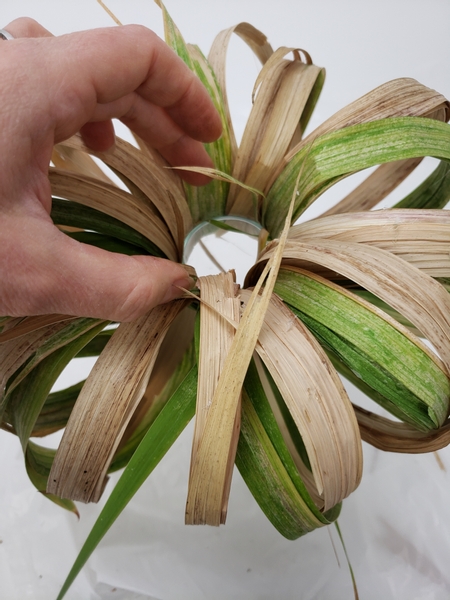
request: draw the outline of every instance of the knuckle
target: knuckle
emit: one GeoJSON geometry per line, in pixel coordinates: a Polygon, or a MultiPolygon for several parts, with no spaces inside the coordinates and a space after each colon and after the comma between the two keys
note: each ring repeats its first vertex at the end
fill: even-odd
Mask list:
{"type": "Polygon", "coordinates": [[[40,37],[49,33],[40,25],[37,21],[29,17],[21,17],[12,21],[7,27],[8,30],[11,29],[14,35],[18,37],[40,37]]]}

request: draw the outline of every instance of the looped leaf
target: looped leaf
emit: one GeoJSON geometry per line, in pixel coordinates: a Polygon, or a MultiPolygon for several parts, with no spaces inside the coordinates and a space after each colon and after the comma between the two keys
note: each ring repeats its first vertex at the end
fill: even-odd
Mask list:
{"type": "MultiPolygon", "coordinates": [[[[234,423],[228,438],[222,431],[215,431],[209,428],[208,416],[211,410],[217,409],[212,402],[218,401],[215,395],[216,388],[235,334],[234,328],[223,317],[239,322],[240,315],[240,305],[233,273],[224,274],[199,278],[198,283],[203,301],[200,308],[200,328],[198,365],[199,371],[194,436],[192,445],[191,464],[185,520],[186,524],[208,524],[217,526],[225,523],[227,512],[232,472],[240,428],[240,397],[236,402],[232,396],[222,399],[220,408],[223,413],[229,413],[229,417],[234,423]],[[228,469],[222,486],[220,481],[215,488],[214,482],[208,481],[204,488],[193,485],[202,469],[206,468],[202,460],[198,460],[199,449],[209,434],[217,439],[217,452],[227,455],[228,469]],[[202,500],[204,495],[208,496],[203,504],[202,500]],[[203,509],[206,503],[208,508],[203,509]],[[210,309],[211,304],[215,310],[210,309]]],[[[203,460],[208,461],[209,457],[203,454],[203,460]]]]}
{"type": "Polygon", "coordinates": [[[294,226],[290,229],[289,238],[293,240],[331,239],[343,242],[355,242],[373,245],[393,253],[434,277],[450,277],[450,211],[410,209],[391,209],[387,210],[335,215],[318,219],[294,226]]]}
{"type": "Polygon", "coordinates": [[[330,357],[337,370],[374,400],[397,417],[410,423],[422,430],[434,429],[442,425],[447,417],[450,399],[450,382],[443,369],[442,365],[422,342],[408,330],[380,310],[347,290],[311,273],[292,267],[280,270],[275,290],[308,327],[326,350],[334,354],[330,357]],[[358,379],[362,380],[366,385],[358,385],[358,379]],[[342,369],[342,362],[348,368],[342,369]]]}
{"type": "MultiPolygon", "coordinates": [[[[450,375],[450,296],[444,287],[425,273],[389,252],[373,246],[347,242],[340,242],[332,240],[318,239],[311,242],[287,241],[283,255],[284,264],[316,271],[315,265],[321,265],[348,278],[373,293],[402,314],[421,331],[437,350],[445,366],[446,373],[450,375]]],[[[247,277],[247,283],[251,282],[263,267],[265,262],[275,250],[269,245],[262,257],[250,271],[247,277]]]]}
{"type": "MultiPolygon", "coordinates": [[[[290,147],[300,139],[321,91],[324,81],[324,70],[312,64],[306,64],[296,59],[292,61],[284,59],[285,54],[293,49],[282,48],[271,55],[263,67],[254,86],[259,88],[242,139],[233,170],[233,176],[247,185],[261,189],[264,193],[274,172],[290,147]]],[[[247,191],[232,185],[227,202],[227,212],[253,218],[259,218],[259,206],[254,205],[247,191]]],[[[297,172],[300,164],[296,164],[297,172]]],[[[292,197],[290,193],[285,199],[292,197]]]]}
{"type": "Polygon", "coordinates": [[[208,60],[217,78],[218,84],[222,91],[224,103],[224,109],[230,134],[231,156],[232,165],[234,165],[237,152],[237,145],[233,128],[226,91],[226,56],[229,42],[233,32],[237,35],[251,48],[262,64],[266,62],[272,54],[273,50],[266,37],[263,33],[248,23],[243,22],[219,33],[214,40],[208,55],[208,60]]]}
{"type": "Polygon", "coordinates": [[[180,300],[156,307],[147,314],[131,323],[122,323],[114,333],[92,370],[76,402],[56,455],[48,481],[47,492],[63,497],[88,502],[98,500],[103,492],[107,470],[127,424],[144,393],[161,344],[171,323],[187,302],[180,300]],[[111,398],[116,398],[116,402],[111,402],[111,398]]]}
{"type": "MultiPolygon", "coordinates": [[[[346,497],[358,486],[362,473],[362,452],[357,424],[350,402],[337,374],[316,340],[275,294],[271,300],[259,338],[256,350],[266,365],[283,397],[303,439],[311,466],[315,485],[323,503],[324,510],[330,509],[346,497]]],[[[250,293],[243,289],[241,297],[245,303],[250,293]]]]}
{"type": "Polygon", "coordinates": [[[286,197],[290,198],[294,187],[294,182],[299,166],[306,160],[303,177],[298,190],[293,219],[297,219],[303,211],[327,189],[346,176],[360,170],[383,163],[425,156],[432,156],[450,161],[450,125],[430,119],[403,117],[378,120],[348,127],[315,138],[313,146],[303,146],[288,164],[272,186],[263,203],[264,209],[263,217],[265,226],[274,237],[281,228],[286,212],[286,197]]]}
{"type": "MultiPolygon", "coordinates": [[[[204,145],[217,170],[230,173],[232,169],[232,150],[233,146],[231,129],[224,98],[220,85],[213,70],[200,50],[197,46],[186,44],[182,35],[170,16],[161,0],[155,0],[163,12],[165,35],[166,41],[193,72],[195,72],[204,85],[221,117],[223,130],[220,138],[214,142],[204,145]]],[[[184,186],[191,215],[194,223],[224,214],[229,185],[221,180],[215,179],[210,183],[201,187],[197,187],[186,184],[184,186]]]]}

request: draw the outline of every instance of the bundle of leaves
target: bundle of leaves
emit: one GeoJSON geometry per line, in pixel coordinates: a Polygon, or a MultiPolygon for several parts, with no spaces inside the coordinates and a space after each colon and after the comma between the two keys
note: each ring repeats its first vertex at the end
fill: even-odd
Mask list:
{"type": "Polygon", "coordinates": [[[218,223],[226,215],[252,220],[261,227],[259,256],[240,290],[232,272],[198,278],[196,293],[158,307],[132,323],[114,324],[99,320],[61,315],[2,319],[0,338],[2,393],[0,407],[3,428],[20,437],[30,481],[54,502],[76,512],[73,501],[94,502],[101,497],[109,472],[125,467],[61,592],[61,598],[97,544],[194,415],[195,425],[186,513],[186,523],[224,524],[234,462],[266,516],[284,537],[292,539],[337,520],[342,500],[358,487],[362,472],[361,438],[383,450],[410,453],[435,451],[450,442],[449,402],[450,396],[450,217],[445,208],[450,196],[450,104],[438,93],[409,78],[389,81],[341,110],[306,137],[302,137],[323,86],[325,74],[304,51],[284,47],[274,51],[263,34],[245,22],[218,34],[206,59],[197,47],[187,44],[162,5],[167,42],[205,84],[223,120],[223,136],[206,147],[216,166],[209,185],[198,189],[182,183],[176,171],[168,169],[160,155],[137,139],[137,146],[118,139],[114,153],[94,155],[122,180],[121,186],[114,183],[77,136],[56,146],[49,175],[53,196],[52,221],[76,240],[115,252],[153,255],[181,262],[185,238],[199,222],[218,223]],[[233,131],[225,87],[225,56],[231,34],[241,36],[263,64],[255,84],[251,114],[238,148],[233,131]],[[361,184],[320,218],[290,226],[330,187],[353,173],[378,166],[361,184]],[[435,171],[391,210],[373,210],[427,155],[441,160],[435,171]],[[73,358],[99,356],[87,380],[60,392],[50,392],[57,378],[73,358]],[[395,417],[386,418],[351,404],[339,373],[395,417]],[[64,427],[65,431],[57,451],[32,442],[30,437],[43,437],[64,427]]]}

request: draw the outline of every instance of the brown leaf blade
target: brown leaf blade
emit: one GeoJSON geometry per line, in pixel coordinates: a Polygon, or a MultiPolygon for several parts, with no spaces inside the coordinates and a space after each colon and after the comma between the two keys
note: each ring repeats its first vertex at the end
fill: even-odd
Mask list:
{"type": "Polygon", "coordinates": [[[109,341],[85,383],[73,410],[55,458],[49,478],[47,492],[62,497],[87,502],[98,501],[104,488],[107,469],[133,412],[145,391],[159,348],[170,325],[182,308],[186,305],[186,301],[180,300],[159,306],[134,322],[121,324],[109,341]]]}
{"type": "MultiPolygon", "coordinates": [[[[322,239],[311,241],[288,241],[285,247],[283,262],[287,265],[291,264],[298,267],[313,271],[320,265],[332,271],[343,275],[374,294],[394,308],[416,326],[433,345],[444,363],[446,372],[450,374],[450,296],[442,285],[428,275],[404,260],[385,250],[364,244],[322,239]]],[[[250,272],[248,278],[249,283],[263,266],[257,263],[250,272]]],[[[269,246],[259,261],[264,263],[275,250],[269,246]]]]}
{"type": "MultiPolygon", "coordinates": [[[[218,499],[222,497],[215,507],[204,513],[198,510],[197,495],[202,493],[191,484],[197,477],[196,469],[202,469],[202,464],[197,459],[198,450],[205,432],[205,426],[214,400],[214,396],[221,373],[235,334],[235,329],[222,315],[238,323],[240,316],[240,302],[237,296],[233,273],[229,273],[199,278],[198,284],[203,302],[200,309],[199,379],[197,393],[196,416],[191,459],[191,464],[185,520],[186,524],[200,524],[219,525],[225,523],[232,472],[239,434],[240,424],[240,397],[236,405],[230,397],[232,405],[229,409],[232,417],[234,412],[234,424],[228,450],[224,447],[224,452],[228,452],[228,471],[224,485],[213,496],[218,499]],[[212,310],[211,305],[217,310],[212,310]]],[[[222,410],[228,410],[227,406],[223,405],[222,410]]]]}
{"type": "MultiPolygon", "coordinates": [[[[324,510],[330,509],[357,488],[362,475],[362,451],[358,426],[350,401],[336,372],[316,340],[276,295],[273,295],[261,331],[256,349],[273,377],[300,432],[308,454],[317,491],[322,500],[324,510]]],[[[248,299],[250,292],[244,289],[241,296],[244,302],[248,299]]]]}

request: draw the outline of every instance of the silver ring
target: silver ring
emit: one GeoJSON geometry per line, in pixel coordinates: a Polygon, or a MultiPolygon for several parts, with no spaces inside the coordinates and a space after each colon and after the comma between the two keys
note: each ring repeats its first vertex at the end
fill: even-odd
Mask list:
{"type": "Polygon", "coordinates": [[[5,40],[11,40],[15,39],[14,36],[7,31],[3,29],[0,29],[0,39],[5,40]]]}

